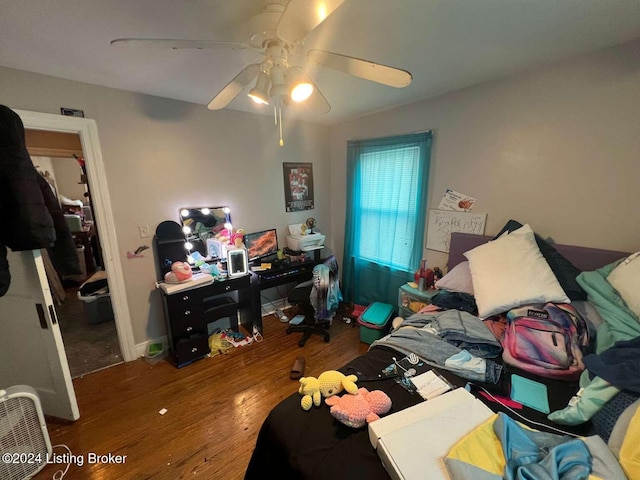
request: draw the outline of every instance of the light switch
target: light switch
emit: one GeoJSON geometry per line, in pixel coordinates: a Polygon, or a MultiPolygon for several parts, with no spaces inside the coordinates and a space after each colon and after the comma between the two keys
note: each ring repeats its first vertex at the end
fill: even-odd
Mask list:
{"type": "Polygon", "coordinates": [[[148,225],[138,225],[139,233],[140,238],[145,238],[149,237],[149,229],[148,225]]]}

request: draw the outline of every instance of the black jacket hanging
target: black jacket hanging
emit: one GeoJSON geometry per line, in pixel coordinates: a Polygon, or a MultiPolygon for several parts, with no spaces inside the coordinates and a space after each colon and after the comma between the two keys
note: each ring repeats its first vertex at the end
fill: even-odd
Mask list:
{"type": "Polygon", "coordinates": [[[14,251],[21,251],[48,248],[53,263],[60,275],[68,275],[81,273],[74,242],[59,205],[48,184],[35,169],[26,148],[24,126],[19,116],[6,106],[0,105],[0,295],[5,294],[9,286],[10,278],[5,246],[14,251]]]}

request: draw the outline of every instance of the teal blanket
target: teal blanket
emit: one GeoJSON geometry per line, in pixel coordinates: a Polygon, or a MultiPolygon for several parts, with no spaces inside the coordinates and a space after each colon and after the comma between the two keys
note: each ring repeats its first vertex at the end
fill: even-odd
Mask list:
{"type": "Polygon", "coordinates": [[[616,341],[630,340],[640,335],[640,321],[633,312],[629,309],[624,301],[607,280],[609,274],[621,261],[617,261],[594,271],[584,272],[578,275],[577,281],[587,293],[589,302],[595,307],[603,320],[603,324],[597,329],[596,346],[596,353],[601,353],[613,346],[616,341]]]}

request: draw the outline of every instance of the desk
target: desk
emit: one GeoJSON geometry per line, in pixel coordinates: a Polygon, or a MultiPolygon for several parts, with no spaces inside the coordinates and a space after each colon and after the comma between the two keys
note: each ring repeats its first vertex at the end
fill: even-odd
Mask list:
{"type": "Polygon", "coordinates": [[[250,275],[234,278],[202,284],[196,284],[191,288],[168,293],[162,290],[162,295],[166,327],[170,350],[175,363],[178,368],[182,367],[202,358],[210,352],[208,341],[208,325],[228,316],[231,328],[238,331],[239,322],[248,332],[252,331],[254,321],[253,302],[250,285],[250,275]]]}
{"type": "Polygon", "coordinates": [[[253,317],[253,322],[262,335],[263,331],[262,322],[261,297],[260,291],[289,283],[300,283],[311,279],[313,275],[313,268],[320,262],[316,260],[305,262],[278,268],[273,268],[268,270],[251,272],[251,282],[253,317]]]}

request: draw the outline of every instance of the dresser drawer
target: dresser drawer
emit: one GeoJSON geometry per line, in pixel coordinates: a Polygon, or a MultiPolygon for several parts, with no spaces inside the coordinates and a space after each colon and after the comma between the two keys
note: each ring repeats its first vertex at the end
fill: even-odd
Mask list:
{"type": "Polygon", "coordinates": [[[207,334],[207,322],[201,317],[191,316],[187,318],[171,319],[170,326],[172,336],[175,341],[185,338],[191,337],[195,335],[202,335],[207,334]]]}
{"type": "Polygon", "coordinates": [[[172,307],[174,306],[178,306],[201,301],[202,297],[202,287],[197,289],[193,289],[180,292],[166,296],[168,305],[172,307]]]}
{"type": "Polygon", "coordinates": [[[192,362],[193,361],[201,358],[210,353],[208,342],[208,337],[206,334],[188,339],[179,340],[175,345],[175,350],[174,354],[177,366],[180,367],[192,362]]]}

